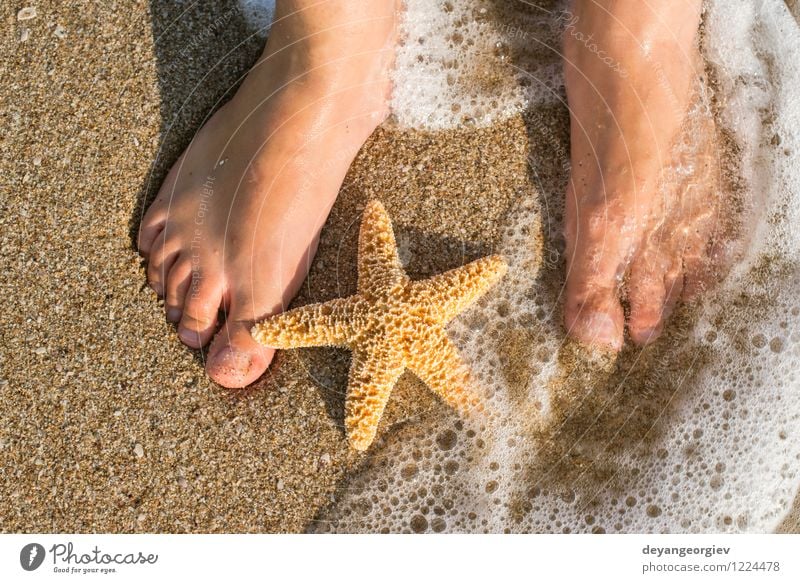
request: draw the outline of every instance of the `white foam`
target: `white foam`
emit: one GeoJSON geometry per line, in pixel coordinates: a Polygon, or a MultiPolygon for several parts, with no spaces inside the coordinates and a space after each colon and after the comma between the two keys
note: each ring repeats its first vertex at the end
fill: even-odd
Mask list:
{"type": "Polygon", "coordinates": [[[551,22],[552,10],[536,10],[522,11],[490,1],[452,1],[406,0],[403,18],[403,39],[398,50],[391,107],[400,126],[430,129],[440,129],[462,125],[487,125],[519,112],[530,102],[557,98],[561,82],[559,73],[542,62],[532,61],[520,62],[519,56],[529,54],[532,47],[545,51],[558,51],[559,43],[551,22]]]}

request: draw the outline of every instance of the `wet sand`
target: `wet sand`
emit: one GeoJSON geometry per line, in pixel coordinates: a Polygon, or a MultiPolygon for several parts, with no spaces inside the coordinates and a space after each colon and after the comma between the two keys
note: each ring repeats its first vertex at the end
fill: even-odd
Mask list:
{"type": "MultiPolygon", "coordinates": [[[[188,9],[129,1],[110,10],[81,2],[37,2],[37,17],[18,22],[19,5],[1,8],[6,28],[0,43],[10,65],[1,69],[5,129],[0,145],[2,224],[0,239],[0,285],[6,304],[0,315],[0,530],[4,532],[296,532],[305,530],[318,511],[336,496],[347,473],[363,460],[347,450],[341,425],[348,352],[325,349],[281,353],[265,378],[248,390],[230,392],[212,384],[202,372],[203,356],[182,346],[149,287],[131,239],[143,205],[208,113],[232,90],[260,48],[232,1],[188,9]]],[[[424,277],[487,253],[499,240],[498,226],[518,193],[564,179],[559,168],[539,169],[535,178],[528,171],[530,124],[517,117],[490,129],[431,134],[379,130],[365,147],[351,170],[323,234],[319,253],[296,305],[352,293],[355,283],[355,238],[359,211],[370,197],[381,197],[395,221],[398,239],[412,277],[424,277]]],[[[430,407],[432,398],[410,378],[403,377],[383,427],[430,407]]],[[[555,112],[534,126],[566,139],[566,115],[555,112]]],[[[781,528],[789,532],[800,532],[800,505],[795,517],[781,528]]]]}

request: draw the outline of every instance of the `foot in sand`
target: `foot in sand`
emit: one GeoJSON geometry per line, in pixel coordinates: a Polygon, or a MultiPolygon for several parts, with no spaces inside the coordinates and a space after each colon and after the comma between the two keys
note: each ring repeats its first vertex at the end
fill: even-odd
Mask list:
{"type": "Polygon", "coordinates": [[[395,0],[359,3],[342,0],[278,0],[272,31],[263,55],[233,98],[209,120],[173,167],[141,223],[138,248],[148,261],[147,277],[152,288],[165,299],[166,319],[178,323],[178,336],[189,347],[200,348],[214,338],[207,355],[206,370],[210,377],[225,387],[243,387],[255,381],[266,369],[274,351],[260,347],[249,335],[254,321],[283,310],[305,277],[322,228],[352,159],[374,129],[386,117],[396,25],[395,0]],[[220,329],[220,312],[225,320],[220,329]]]}
{"type": "Polygon", "coordinates": [[[565,76],[571,119],[571,175],[566,197],[567,278],[564,322],[570,335],[584,343],[620,349],[623,343],[626,315],[622,302],[628,303],[627,324],[630,340],[641,346],[656,340],[678,299],[693,296],[704,286],[715,251],[710,243],[717,221],[716,155],[711,117],[699,107],[697,88],[702,69],[697,40],[701,6],[700,0],[657,2],[654,7],[635,0],[582,2],[575,0],[564,36],[565,76]]]}

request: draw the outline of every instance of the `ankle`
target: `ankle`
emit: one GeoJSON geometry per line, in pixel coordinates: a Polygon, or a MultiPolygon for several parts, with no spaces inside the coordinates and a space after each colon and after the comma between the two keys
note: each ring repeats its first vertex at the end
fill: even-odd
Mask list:
{"type": "MultiPolygon", "coordinates": [[[[395,0],[383,0],[353,15],[352,2],[345,2],[349,9],[321,23],[317,21],[319,8],[319,2],[314,3],[314,9],[300,6],[292,13],[286,7],[287,3],[279,4],[287,14],[281,18],[277,16],[266,47],[258,62],[253,66],[240,91],[245,101],[248,97],[262,99],[267,95],[289,93],[303,101],[309,96],[352,99],[354,108],[377,110],[387,108],[390,91],[390,74],[394,61],[397,19],[393,8],[395,0]],[[382,10],[375,10],[373,6],[383,6],[382,10]]],[[[309,0],[291,2],[296,6],[309,4],[309,0]]]]}
{"type": "Polygon", "coordinates": [[[261,60],[285,55],[296,73],[324,68],[343,68],[342,63],[362,55],[370,55],[373,61],[379,56],[392,53],[396,41],[399,19],[396,0],[376,0],[362,3],[349,0],[285,0],[278,3],[274,22],[261,60]]]}
{"type": "MultiPolygon", "coordinates": [[[[675,0],[658,9],[641,5],[640,0],[595,0],[591,2],[574,1],[571,8],[562,17],[564,28],[563,42],[568,64],[572,63],[584,73],[601,72],[604,77],[610,68],[625,79],[636,79],[669,62],[663,55],[668,53],[681,71],[685,69],[686,59],[693,59],[700,20],[701,0],[675,0]],[[603,64],[607,67],[597,67],[603,64]]],[[[664,73],[667,78],[671,77],[672,72],[665,69],[664,73]]]]}

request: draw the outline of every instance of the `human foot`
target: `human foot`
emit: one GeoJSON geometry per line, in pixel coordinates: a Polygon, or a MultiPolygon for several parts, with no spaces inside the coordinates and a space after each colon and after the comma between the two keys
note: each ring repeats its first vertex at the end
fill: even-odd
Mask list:
{"type": "Polygon", "coordinates": [[[167,320],[178,323],[179,338],[191,348],[201,348],[214,336],[205,364],[208,375],[224,387],[243,387],[258,379],[270,362],[274,351],[260,347],[249,335],[254,321],[283,310],[305,277],[322,228],[352,159],[374,129],[386,117],[396,23],[394,0],[358,4],[345,0],[279,0],[271,33],[264,53],[232,100],[213,115],[172,168],[140,225],[139,249],[148,262],[147,277],[152,288],[165,299],[167,320]],[[217,331],[219,311],[224,314],[224,325],[217,331]]]}
{"type": "Polygon", "coordinates": [[[626,316],[622,302],[627,300],[630,310],[627,317],[629,337],[640,346],[656,340],[678,298],[695,295],[704,285],[717,251],[710,242],[718,220],[717,164],[711,116],[702,110],[696,89],[701,72],[697,38],[701,3],[697,0],[658,2],[656,9],[635,0],[574,2],[574,12],[567,20],[564,45],[566,85],[571,117],[571,172],[566,201],[567,275],[564,323],[570,335],[583,342],[618,349],[622,348],[626,316]]]}

